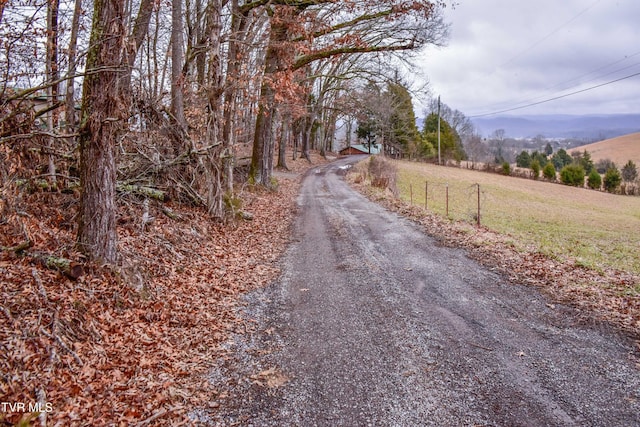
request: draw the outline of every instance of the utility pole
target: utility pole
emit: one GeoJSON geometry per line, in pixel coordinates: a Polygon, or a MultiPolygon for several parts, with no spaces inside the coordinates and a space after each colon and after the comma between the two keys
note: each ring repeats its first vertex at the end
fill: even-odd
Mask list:
{"type": "Polygon", "coordinates": [[[441,165],[441,148],[440,121],[440,104],[441,106],[440,99],[440,95],[438,98],[438,121],[437,125],[438,143],[438,165],[441,165]]]}

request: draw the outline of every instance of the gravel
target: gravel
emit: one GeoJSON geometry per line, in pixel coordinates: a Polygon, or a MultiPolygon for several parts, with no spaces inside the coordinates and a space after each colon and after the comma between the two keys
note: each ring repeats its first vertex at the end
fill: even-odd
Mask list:
{"type": "Polygon", "coordinates": [[[443,246],[422,232],[415,224],[381,208],[352,190],[340,177],[344,167],[357,159],[347,158],[313,170],[304,179],[299,202],[300,210],[294,231],[294,240],[283,260],[283,275],[275,284],[247,296],[243,315],[252,330],[235,335],[227,344],[228,357],[219,360],[209,379],[219,393],[211,398],[214,409],[200,409],[191,416],[202,425],[282,426],[413,426],[418,425],[449,426],[640,426],[640,367],[633,341],[605,323],[584,324],[574,309],[547,301],[536,289],[508,281],[469,258],[463,250],[443,246]]]}

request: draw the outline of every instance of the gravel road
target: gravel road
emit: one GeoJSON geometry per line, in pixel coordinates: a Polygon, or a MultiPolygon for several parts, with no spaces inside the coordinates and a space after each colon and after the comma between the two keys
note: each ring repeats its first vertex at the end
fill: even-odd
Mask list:
{"type": "Polygon", "coordinates": [[[442,246],[413,223],[387,211],[358,194],[342,180],[343,170],[355,158],[348,158],[317,168],[305,177],[299,199],[300,212],[294,230],[294,240],[283,261],[283,275],[277,283],[247,297],[245,317],[254,327],[252,333],[236,335],[228,344],[229,357],[211,372],[211,382],[221,393],[212,399],[217,411],[201,411],[196,415],[204,425],[306,426],[640,426],[640,365],[634,341],[603,324],[585,325],[573,309],[547,301],[536,289],[510,282],[467,257],[463,250],[442,246]]]}

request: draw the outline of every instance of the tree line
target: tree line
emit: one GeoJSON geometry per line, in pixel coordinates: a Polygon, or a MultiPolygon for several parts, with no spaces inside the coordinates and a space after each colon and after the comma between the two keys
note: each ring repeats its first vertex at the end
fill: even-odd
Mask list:
{"type": "Polygon", "coordinates": [[[117,261],[116,208],[117,193],[127,189],[204,206],[215,219],[225,217],[233,197],[240,152],[251,152],[247,181],[269,188],[275,164],[286,168],[286,148],[291,147],[294,156],[307,156],[311,148],[327,150],[340,121],[365,114],[354,93],[391,81],[398,64],[410,64],[412,54],[428,44],[443,45],[449,29],[442,16],[444,1],[358,0],[176,0],[169,2],[146,0],[0,0],[0,147],[2,187],[28,180],[45,189],[79,191],[77,239],[78,248],[91,259],[112,263],[117,261]]]}
{"type": "MultiPolygon", "coordinates": [[[[420,130],[412,102],[412,97],[409,85],[396,75],[394,79],[382,85],[371,83],[361,90],[355,92],[354,97],[361,107],[355,119],[357,137],[367,145],[380,145],[387,156],[394,158],[402,157],[414,160],[431,161],[439,160],[460,162],[467,159],[465,144],[473,137],[475,132],[473,124],[464,114],[457,110],[453,110],[445,104],[439,104],[437,99],[431,99],[420,130]]],[[[350,131],[347,131],[347,146],[351,143],[349,139],[350,131]]]]}
{"type": "MultiPolygon", "coordinates": [[[[518,167],[530,169],[532,178],[539,179],[541,171],[543,177],[548,180],[554,182],[559,178],[563,184],[580,187],[587,186],[592,189],[598,190],[603,189],[608,192],[614,193],[619,191],[622,183],[631,186],[638,180],[637,165],[630,159],[620,170],[611,159],[603,159],[594,163],[590,154],[587,150],[581,151],[575,151],[570,155],[563,148],[554,153],[552,146],[548,143],[543,153],[534,150],[531,154],[524,149],[516,158],[516,163],[518,167]]],[[[626,193],[626,189],[622,192],[626,193]]]]}

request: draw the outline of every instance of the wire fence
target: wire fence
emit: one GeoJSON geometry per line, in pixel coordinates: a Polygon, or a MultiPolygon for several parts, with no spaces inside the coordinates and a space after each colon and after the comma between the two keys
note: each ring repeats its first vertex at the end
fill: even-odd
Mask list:
{"type": "Polygon", "coordinates": [[[470,185],[464,185],[433,180],[426,180],[420,183],[415,180],[406,184],[407,188],[400,188],[401,197],[414,206],[420,206],[429,211],[453,220],[460,220],[482,226],[483,211],[486,207],[490,197],[487,191],[478,183],[470,185]]]}

